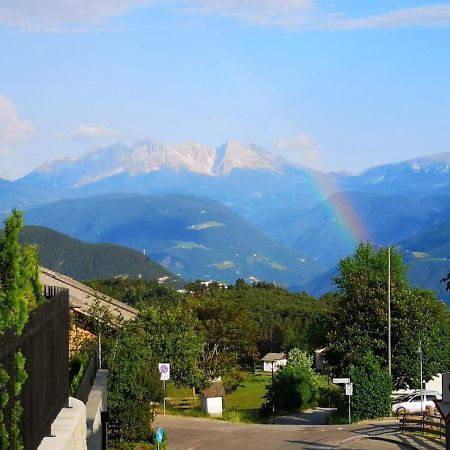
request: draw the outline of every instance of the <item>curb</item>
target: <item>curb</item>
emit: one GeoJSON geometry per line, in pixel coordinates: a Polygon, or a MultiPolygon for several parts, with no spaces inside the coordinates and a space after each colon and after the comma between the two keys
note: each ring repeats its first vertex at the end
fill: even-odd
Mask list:
{"type": "Polygon", "coordinates": [[[398,418],[392,416],[390,417],[385,417],[374,419],[368,419],[353,423],[356,424],[368,424],[382,422],[394,422],[392,423],[398,422],[398,418]]]}

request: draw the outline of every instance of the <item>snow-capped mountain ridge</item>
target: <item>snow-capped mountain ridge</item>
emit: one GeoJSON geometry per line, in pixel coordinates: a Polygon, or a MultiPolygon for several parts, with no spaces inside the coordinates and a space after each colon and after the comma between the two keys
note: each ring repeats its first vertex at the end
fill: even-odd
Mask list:
{"type": "Polygon", "coordinates": [[[111,176],[125,173],[132,176],[154,172],[164,169],[176,171],[186,170],[192,173],[213,176],[222,176],[227,175],[235,169],[262,170],[280,173],[282,165],[282,159],[253,145],[245,145],[235,141],[229,141],[217,148],[210,148],[200,144],[189,142],[166,144],[152,140],[144,140],[135,143],[131,148],[119,143],[93,150],[77,158],[64,159],[44,164],[34,171],[35,175],[46,177],[69,175],[74,187],[89,184],[111,176]]]}

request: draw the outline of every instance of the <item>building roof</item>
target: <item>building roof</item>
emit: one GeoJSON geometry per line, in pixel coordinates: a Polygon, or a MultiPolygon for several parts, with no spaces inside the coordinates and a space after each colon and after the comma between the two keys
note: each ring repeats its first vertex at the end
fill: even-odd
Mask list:
{"type": "Polygon", "coordinates": [[[225,389],[222,382],[220,381],[215,381],[217,382],[212,382],[210,387],[207,388],[202,391],[202,395],[206,398],[220,397],[224,397],[225,395],[225,389]]]}
{"type": "Polygon", "coordinates": [[[91,306],[97,301],[103,306],[106,306],[111,314],[115,316],[121,316],[126,320],[131,320],[137,318],[138,310],[128,305],[95,290],[67,276],[51,270],[44,267],[40,267],[40,279],[42,284],[45,285],[67,288],[69,291],[69,299],[71,308],[82,314],[88,314],[91,306]]]}
{"type": "Polygon", "coordinates": [[[281,360],[286,359],[286,355],[283,353],[267,353],[261,360],[261,361],[268,362],[272,362],[281,360]]]}

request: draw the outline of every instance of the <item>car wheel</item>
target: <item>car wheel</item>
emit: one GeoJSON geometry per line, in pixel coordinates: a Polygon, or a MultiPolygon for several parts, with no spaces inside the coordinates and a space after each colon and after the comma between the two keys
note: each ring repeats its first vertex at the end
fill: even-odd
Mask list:
{"type": "Polygon", "coordinates": [[[403,407],[399,407],[396,412],[398,416],[399,415],[403,415],[406,414],[406,409],[403,407]]]}

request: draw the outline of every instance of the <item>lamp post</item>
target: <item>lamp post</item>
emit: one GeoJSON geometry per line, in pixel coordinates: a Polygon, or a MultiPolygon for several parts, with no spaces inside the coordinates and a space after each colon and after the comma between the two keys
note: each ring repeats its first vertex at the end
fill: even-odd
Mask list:
{"type": "Polygon", "coordinates": [[[273,364],[274,366],[274,360],[272,360],[271,365],[271,371],[272,389],[272,423],[275,423],[275,399],[274,380],[274,369],[273,364]]]}
{"type": "Polygon", "coordinates": [[[388,250],[388,371],[390,375],[392,375],[391,370],[391,248],[389,245],[388,250]]]}

